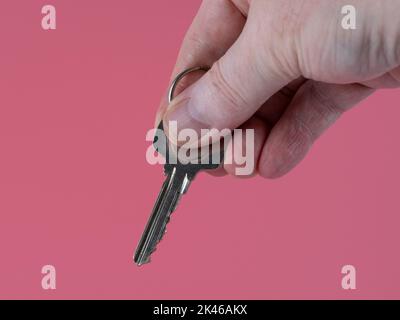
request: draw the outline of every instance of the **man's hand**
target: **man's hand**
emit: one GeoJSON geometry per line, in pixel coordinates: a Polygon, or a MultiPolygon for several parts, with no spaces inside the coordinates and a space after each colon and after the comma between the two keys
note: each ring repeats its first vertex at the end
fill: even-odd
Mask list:
{"type": "MultiPolygon", "coordinates": [[[[179,95],[167,109],[167,100],[162,102],[158,117],[163,119],[166,126],[171,119],[177,121],[178,129],[191,128],[197,130],[211,128],[223,129],[250,128],[255,130],[255,154],[257,173],[266,178],[277,178],[287,173],[302,160],[318,137],[339,118],[341,114],[357,104],[379,88],[392,88],[400,86],[400,5],[400,0],[353,0],[352,4],[357,8],[357,30],[343,30],[341,22],[341,8],[348,3],[341,0],[204,0],[199,12],[185,38],[172,77],[188,67],[209,65],[213,68],[200,79],[196,75],[185,78],[178,89],[179,95]]],[[[224,165],[224,171],[235,174],[235,165],[224,165]]]]}

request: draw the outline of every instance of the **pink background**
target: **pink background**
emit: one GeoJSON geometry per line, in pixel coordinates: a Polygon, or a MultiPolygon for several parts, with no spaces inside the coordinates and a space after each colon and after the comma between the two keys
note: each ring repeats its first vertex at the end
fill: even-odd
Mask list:
{"type": "Polygon", "coordinates": [[[262,299],[275,298],[400,298],[400,224],[399,181],[400,91],[382,91],[345,116],[321,139],[301,166],[282,180],[269,181],[258,178],[246,181],[202,175],[197,180],[173,217],[168,234],[150,265],[138,269],[132,262],[132,256],[163,179],[161,167],[148,166],[145,158],[147,130],[153,126],[154,117],[161,95],[165,91],[181,40],[201,0],[118,0],[53,0],[49,1],[1,0],[0,8],[0,298],[128,298],[143,299],[208,298],[262,299]],[[49,2],[57,7],[57,31],[46,32],[41,29],[41,7],[49,2]],[[357,291],[341,290],[341,266],[351,264],[357,267],[357,291]],[[41,268],[48,263],[57,268],[57,291],[44,291],[41,287],[41,268]]]}

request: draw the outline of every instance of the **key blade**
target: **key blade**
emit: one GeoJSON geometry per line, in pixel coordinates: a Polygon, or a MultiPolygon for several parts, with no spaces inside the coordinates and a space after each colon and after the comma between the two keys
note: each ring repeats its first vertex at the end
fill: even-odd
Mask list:
{"type": "Polygon", "coordinates": [[[168,170],[166,179],[159,194],[151,215],[135,253],[134,262],[140,266],[149,263],[151,255],[155,251],[158,244],[162,239],[164,234],[172,212],[176,209],[177,204],[182,196],[186,191],[190,182],[190,181],[186,173],[179,172],[175,166],[172,170],[168,170]]]}

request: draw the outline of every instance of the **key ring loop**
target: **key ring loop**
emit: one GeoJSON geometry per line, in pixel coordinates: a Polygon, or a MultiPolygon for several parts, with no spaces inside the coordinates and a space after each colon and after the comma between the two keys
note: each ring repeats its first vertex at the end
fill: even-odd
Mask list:
{"type": "Polygon", "coordinates": [[[178,74],[172,83],[169,89],[168,96],[168,102],[171,103],[174,97],[174,94],[177,86],[179,82],[180,81],[186,76],[191,73],[199,71],[205,71],[205,72],[209,71],[210,67],[204,66],[200,66],[202,67],[195,67],[189,68],[178,74]]]}

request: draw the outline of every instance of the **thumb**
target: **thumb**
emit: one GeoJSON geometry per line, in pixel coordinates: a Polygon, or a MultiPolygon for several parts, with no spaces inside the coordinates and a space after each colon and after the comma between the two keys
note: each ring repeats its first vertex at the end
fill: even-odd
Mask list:
{"type": "Polygon", "coordinates": [[[279,44],[274,41],[274,46],[269,49],[257,39],[258,33],[245,28],[240,37],[221,59],[214,63],[211,69],[199,80],[184,91],[172,101],[164,117],[164,127],[167,128],[170,121],[176,121],[178,131],[189,128],[195,130],[200,134],[201,129],[233,129],[238,127],[252,116],[271,96],[299,76],[281,69],[284,63],[277,61],[279,44]]]}

